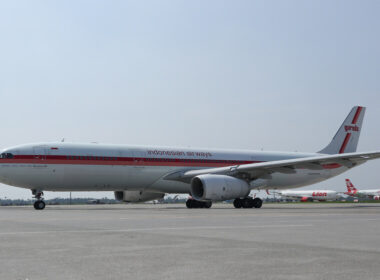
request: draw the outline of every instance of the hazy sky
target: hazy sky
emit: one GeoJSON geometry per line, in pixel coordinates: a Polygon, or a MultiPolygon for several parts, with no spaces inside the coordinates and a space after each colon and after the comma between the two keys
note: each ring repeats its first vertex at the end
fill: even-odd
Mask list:
{"type": "MultiPolygon", "coordinates": [[[[51,141],[90,142],[197,147],[230,148],[317,152],[329,142],[353,105],[368,106],[358,151],[380,150],[380,16],[380,1],[219,1],[93,1],[15,1],[0,1],[0,56],[1,148],[30,142],[51,141]]],[[[345,190],[344,178],[349,177],[357,187],[380,187],[380,160],[368,163],[323,183],[308,187],[345,190]]],[[[31,191],[0,185],[0,197],[31,198],[31,191]]],[[[67,195],[60,193],[46,193],[47,198],[67,195]]],[[[98,197],[106,193],[91,194],[98,197]]]]}

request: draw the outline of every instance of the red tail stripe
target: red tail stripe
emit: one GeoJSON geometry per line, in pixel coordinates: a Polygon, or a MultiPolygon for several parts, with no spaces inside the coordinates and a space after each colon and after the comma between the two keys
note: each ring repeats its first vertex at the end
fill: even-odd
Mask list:
{"type": "Polygon", "coordinates": [[[359,117],[362,110],[362,107],[358,107],[356,111],[355,115],[352,121],[352,124],[356,124],[357,121],[359,117]]]}
{"type": "Polygon", "coordinates": [[[351,134],[352,133],[348,133],[345,138],[343,143],[339,151],[339,153],[344,153],[346,147],[350,138],[351,134]]]}

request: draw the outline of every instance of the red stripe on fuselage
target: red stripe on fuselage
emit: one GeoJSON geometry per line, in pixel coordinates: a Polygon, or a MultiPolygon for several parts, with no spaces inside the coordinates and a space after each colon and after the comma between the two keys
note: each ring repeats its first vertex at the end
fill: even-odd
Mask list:
{"type": "MultiPolygon", "coordinates": [[[[170,166],[206,167],[221,167],[254,163],[259,163],[264,161],[253,161],[231,160],[198,159],[165,158],[149,158],[127,157],[113,157],[91,156],[77,156],[55,155],[15,155],[13,159],[0,159],[0,163],[23,164],[57,164],[80,165],[108,165],[131,166],[170,166]]],[[[341,165],[333,163],[334,164],[325,164],[321,166],[326,169],[332,169],[341,167],[341,165]]]]}
{"type": "Polygon", "coordinates": [[[128,157],[114,157],[92,156],[73,156],[51,155],[15,155],[13,159],[0,159],[0,163],[30,164],[62,164],[85,165],[114,165],[149,166],[182,166],[205,167],[220,167],[253,163],[257,163],[261,161],[224,160],[202,159],[191,159],[169,158],[150,158],[128,157]]]}
{"type": "Polygon", "coordinates": [[[356,124],[357,121],[359,117],[362,110],[362,107],[358,107],[356,111],[355,115],[352,121],[352,124],[356,124]]]}

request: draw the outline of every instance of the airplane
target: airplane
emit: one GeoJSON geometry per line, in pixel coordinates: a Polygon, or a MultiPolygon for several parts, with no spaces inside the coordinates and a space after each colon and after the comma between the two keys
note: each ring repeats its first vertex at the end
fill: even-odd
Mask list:
{"type": "Polygon", "coordinates": [[[45,208],[43,191],[114,191],[115,199],[126,202],[141,202],[160,199],[167,193],[188,193],[191,197],[186,203],[187,208],[208,208],[216,201],[233,200],[234,208],[260,208],[263,202],[259,197],[253,198],[249,196],[250,190],[297,188],[327,180],[367,161],[380,157],[380,151],[370,152],[356,152],[356,151],[366,107],[354,106],[329,144],[323,149],[315,153],[281,152],[227,150],[162,147],[131,146],[127,145],[82,144],[62,142],[27,144],[4,149],[0,155],[0,182],[12,186],[30,189],[35,199],[34,208],[39,211],[45,208]]]}
{"type": "Polygon", "coordinates": [[[298,200],[298,199],[302,202],[311,202],[315,200],[320,201],[330,201],[337,200],[340,196],[337,191],[329,190],[302,190],[296,191],[288,190],[285,190],[276,192],[278,194],[282,196],[290,199],[294,199],[298,200]]]}
{"type": "Polygon", "coordinates": [[[344,194],[354,197],[360,197],[369,198],[375,200],[380,200],[380,189],[359,190],[354,187],[354,186],[349,179],[346,179],[347,192],[344,194]]]}

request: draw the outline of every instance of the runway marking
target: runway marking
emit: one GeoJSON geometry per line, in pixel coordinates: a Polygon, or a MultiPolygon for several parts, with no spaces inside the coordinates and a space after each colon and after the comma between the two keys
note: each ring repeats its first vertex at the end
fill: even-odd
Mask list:
{"type": "Polygon", "coordinates": [[[163,227],[151,228],[119,229],[121,230],[115,229],[81,230],[45,231],[35,231],[13,232],[1,232],[0,235],[16,235],[39,234],[49,234],[54,233],[52,234],[63,233],[100,233],[113,232],[117,233],[121,232],[133,232],[156,231],[161,231],[184,230],[192,230],[196,229],[200,230],[205,229],[205,230],[214,229],[242,229],[273,228],[282,228],[305,227],[312,227],[314,224],[290,224],[286,225],[262,225],[240,226],[198,226],[190,227],[192,226],[184,227],[163,227]]]}

